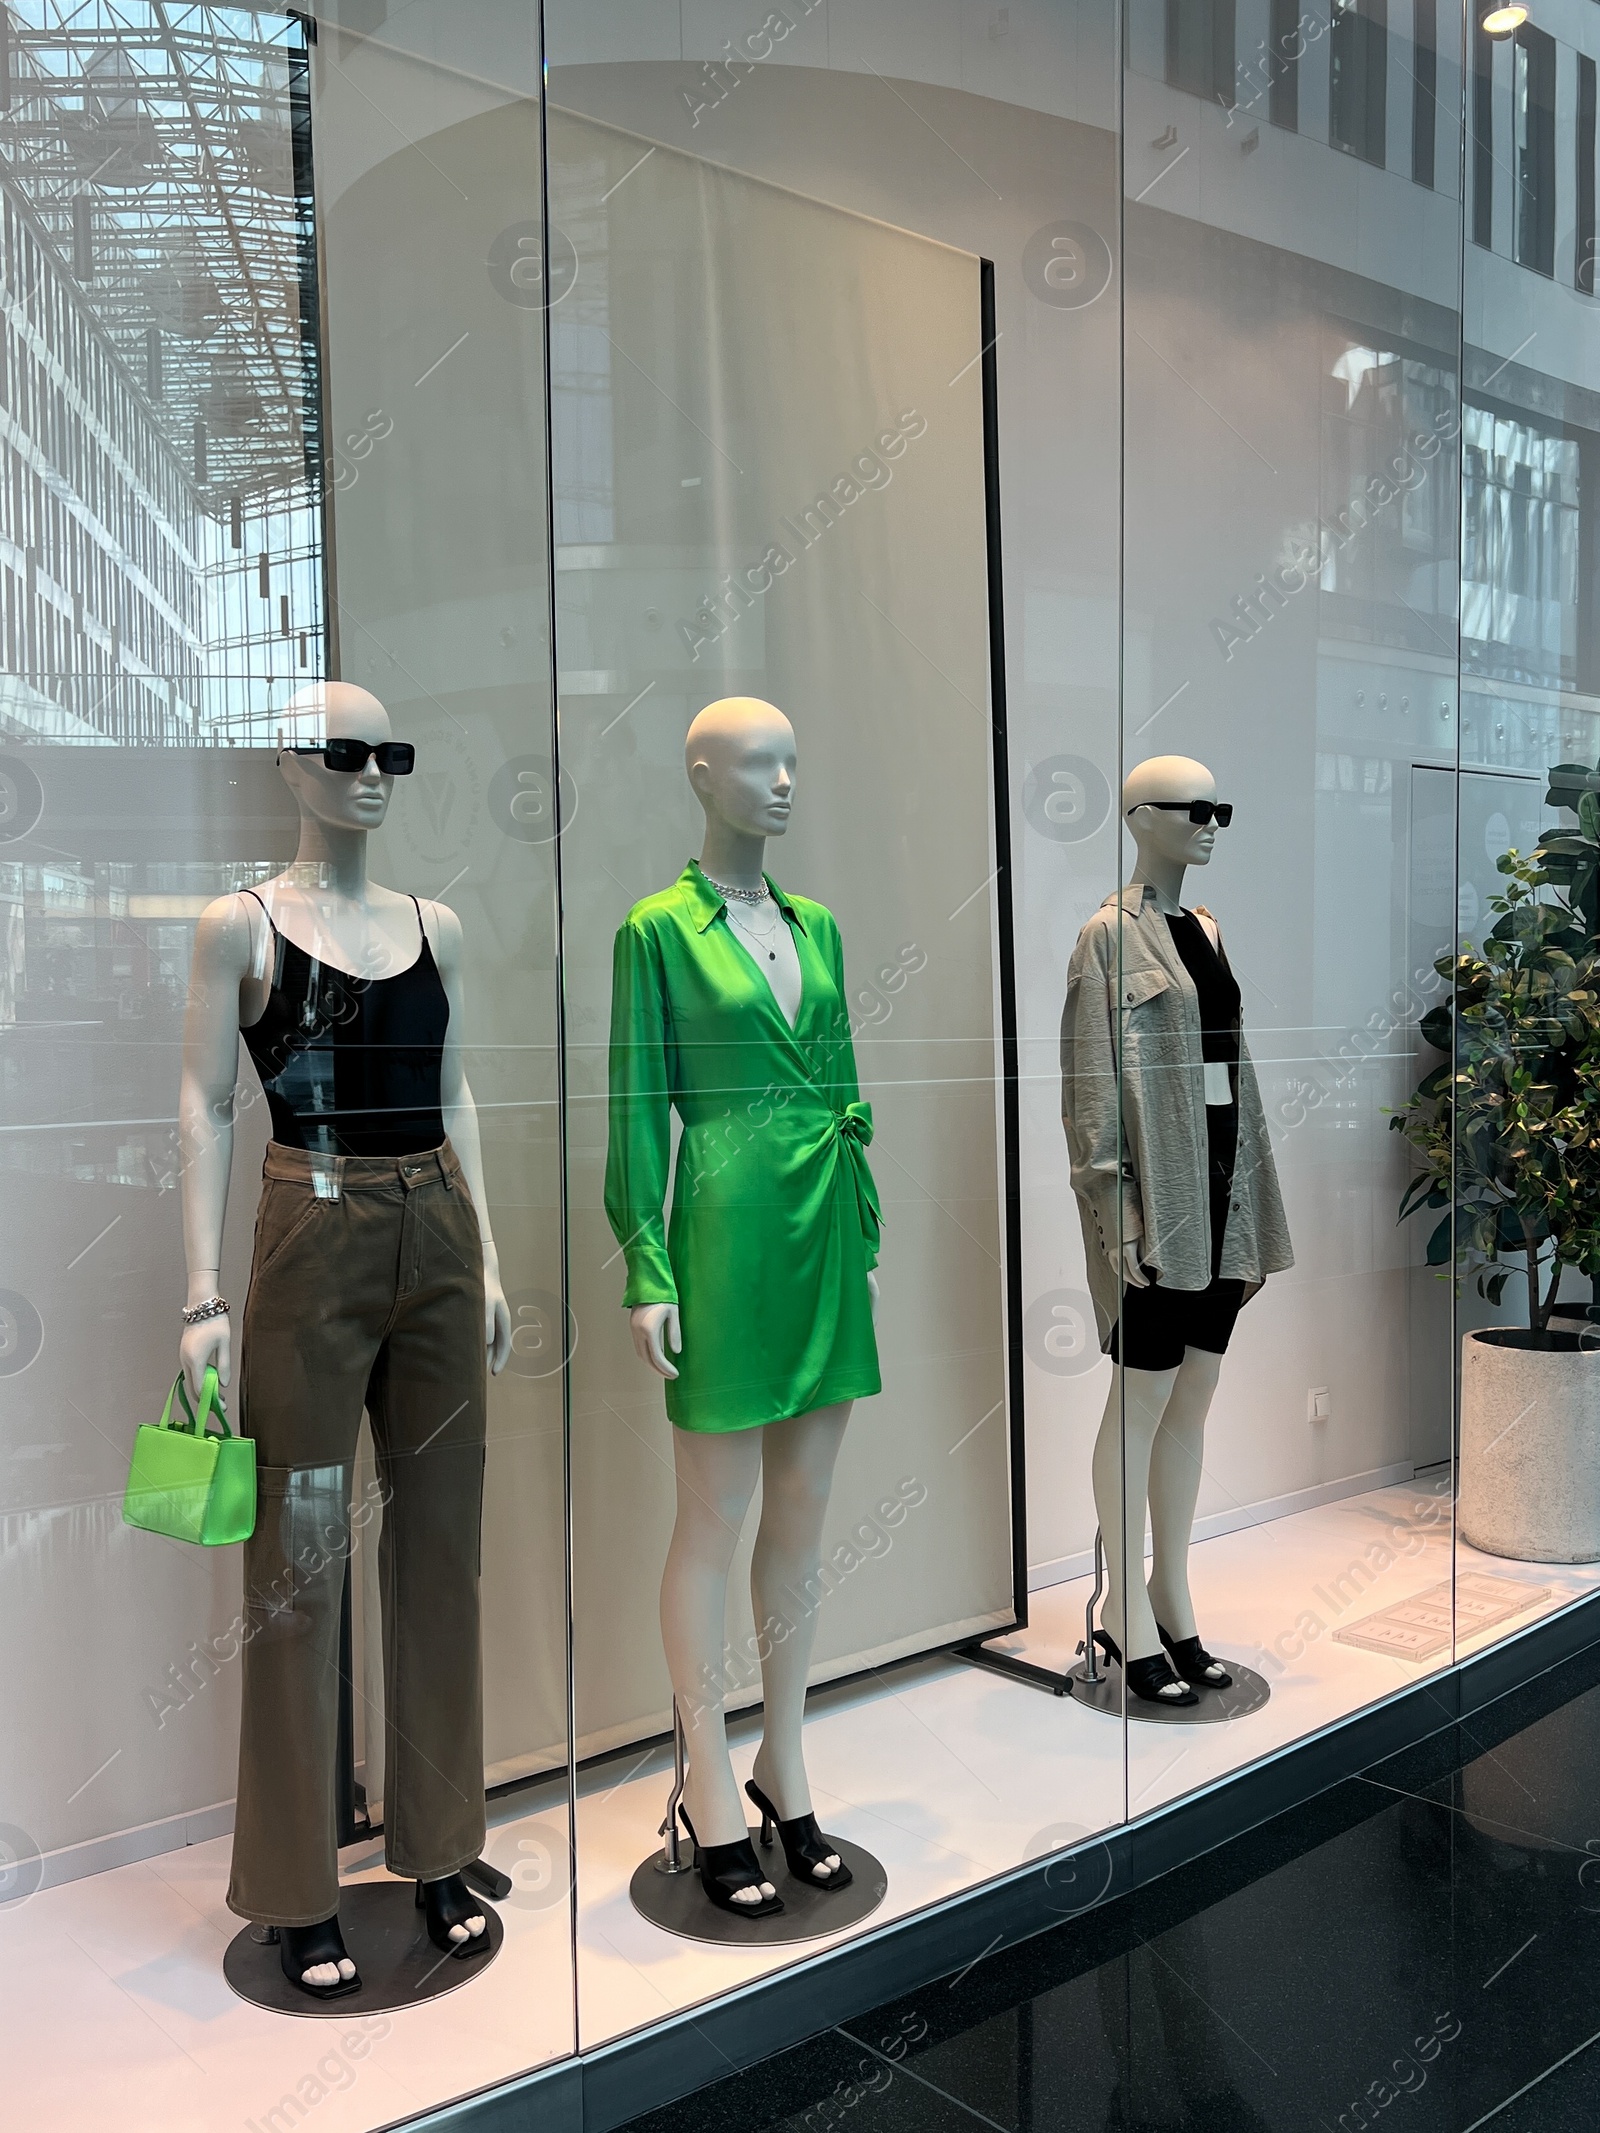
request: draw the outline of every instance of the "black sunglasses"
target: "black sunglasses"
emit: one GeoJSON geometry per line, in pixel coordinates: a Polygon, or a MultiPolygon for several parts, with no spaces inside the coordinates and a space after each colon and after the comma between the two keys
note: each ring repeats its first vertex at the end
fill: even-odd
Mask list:
{"type": "Polygon", "coordinates": [[[348,774],[360,774],[369,760],[375,760],[380,774],[388,776],[409,774],[414,770],[416,750],[413,744],[393,741],[382,744],[371,744],[352,738],[333,738],[320,745],[292,747],[289,751],[299,756],[320,756],[329,771],[348,774]]]}
{"type": "Polygon", "coordinates": [[[1214,819],[1219,827],[1226,828],[1231,822],[1234,810],[1232,804],[1202,800],[1190,802],[1146,802],[1137,804],[1162,811],[1185,812],[1194,826],[1205,827],[1214,819]]]}

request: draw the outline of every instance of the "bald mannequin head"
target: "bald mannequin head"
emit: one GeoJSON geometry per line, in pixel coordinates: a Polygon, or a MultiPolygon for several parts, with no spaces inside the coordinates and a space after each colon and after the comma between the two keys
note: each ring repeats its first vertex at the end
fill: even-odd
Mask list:
{"type": "Polygon", "coordinates": [[[777,707],[758,699],[738,697],[719,700],[701,710],[691,723],[684,748],[688,778],[706,814],[708,829],[748,840],[783,834],[787,828],[794,787],[796,760],[795,736],[789,720],[777,707]]]}
{"type": "Polygon", "coordinates": [[[298,691],[285,710],[279,768],[302,814],[332,829],[371,830],[382,824],[393,791],[393,777],[381,775],[370,758],[363,770],[356,774],[329,771],[319,757],[292,754],[295,747],[316,747],[327,739],[354,738],[375,746],[392,739],[391,723],[383,704],[367,690],[345,682],[321,682],[298,691]]]}
{"type": "Polygon", "coordinates": [[[1135,878],[1170,886],[1174,880],[1180,887],[1184,867],[1209,864],[1217,834],[1215,822],[1197,826],[1185,810],[1151,804],[1217,799],[1214,776],[1204,764],[1185,756],[1170,755],[1153,758],[1135,766],[1124,780],[1121,811],[1141,855],[1135,878]]]}
{"type": "Polygon", "coordinates": [[[1215,781],[1209,769],[1197,760],[1177,755],[1167,755],[1149,759],[1135,766],[1128,774],[1122,791],[1122,809],[1125,819],[1135,807],[1152,802],[1216,798],[1215,781]]]}
{"type": "Polygon", "coordinates": [[[286,707],[282,731],[285,745],[314,745],[327,738],[358,738],[380,743],[393,737],[388,714],[379,700],[367,690],[351,683],[335,681],[310,684],[297,692],[286,707]]]}

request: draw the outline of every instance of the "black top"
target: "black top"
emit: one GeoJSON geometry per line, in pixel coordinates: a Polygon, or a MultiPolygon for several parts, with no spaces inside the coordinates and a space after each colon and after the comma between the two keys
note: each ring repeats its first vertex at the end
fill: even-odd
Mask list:
{"type": "Polygon", "coordinates": [[[258,895],[275,946],[271,988],[262,1017],[242,1032],[269,1102],[274,1141],[287,1146],[352,1156],[398,1157],[439,1148],[446,1138],[442,1115],[441,1066],[449,1004],[417,906],[421,944],[416,960],[389,978],[367,979],[320,962],[279,932],[258,895]]]}
{"type": "Polygon", "coordinates": [[[1190,911],[1166,916],[1173,943],[1199,994],[1203,1062],[1225,1064],[1236,1071],[1240,1060],[1240,1024],[1242,1001],[1239,986],[1218,953],[1204,927],[1190,911]]]}

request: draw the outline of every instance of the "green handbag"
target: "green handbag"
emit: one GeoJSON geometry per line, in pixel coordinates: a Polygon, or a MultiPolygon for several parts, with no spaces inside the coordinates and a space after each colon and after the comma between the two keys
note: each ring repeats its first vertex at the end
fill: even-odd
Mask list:
{"type": "Polygon", "coordinates": [[[139,1426],[122,1512],[124,1522],[136,1527],[208,1547],[247,1540],[254,1528],[256,1513],[255,1440],[233,1435],[223,1410],[216,1370],[208,1366],[203,1381],[198,1418],[192,1408],[181,1371],[169,1393],[159,1424],[139,1426]],[[173,1419],[173,1399],[180,1399],[187,1422],[173,1419]],[[206,1428],[212,1418],[220,1425],[220,1435],[206,1428]]]}

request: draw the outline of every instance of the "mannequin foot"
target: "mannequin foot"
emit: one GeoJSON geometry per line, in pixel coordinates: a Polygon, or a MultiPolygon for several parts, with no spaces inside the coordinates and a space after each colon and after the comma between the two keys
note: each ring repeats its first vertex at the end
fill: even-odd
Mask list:
{"type": "Polygon", "coordinates": [[[1200,1700],[1194,1690],[1174,1672],[1164,1653],[1125,1662],[1115,1642],[1105,1630],[1097,1629],[1094,1633],[1095,1641],[1110,1660],[1122,1668],[1128,1690],[1141,1700],[1177,1707],[1194,1705],[1200,1700]]]}
{"type": "Polygon", "coordinates": [[[361,1980],[342,1940],[337,1914],[326,1921],[309,1926],[277,1926],[281,1969],[290,1982],[317,1999],[329,1999],[360,1991],[361,1980]]]}
{"type": "Polygon", "coordinates": [[[432,1881],[416,1883],[415,1907],[425,1909],[428,1937],[437,1948],[461,1960],[489,1952],[488,1918],[482,1901],[470,1892],[462,1876],[458,1872],[432,1881]]]}
{"type": "Polygon", "coordinates": [[[1175,1640],[1158,1624],[1158,1634],[1176,1672],[1185,1681],[1218,1691],[1233,1685],[1233,1678],[1224,1665],[1206,1650],[1197,1634],[1185,1639],[1175,1640]]]}
{"type": "Polygon", "coordinates": [[[753,1779],[747,1782],[744,1790],[761,1812],[760,1844],[770,1849],[776,1835],[781,1842],[790,1874],[804,1883],[832,1890],[849,1886],[854,1877],[830,1842],[820,1831],[813,1812],[782,1821],[768,1797],[753,1779]]]}
{"type": "Polygon", "coordinates": [[[713,1906],[735,1914],[759,1918],[781,1912],[785,1908],[772,1883],[765,1878],[748,1837],[725,1845],[701,1846],[687,1812],[680,1804],[679,1812],[695,1848],[696,1863],[704,1893],[713,1906]]]}

